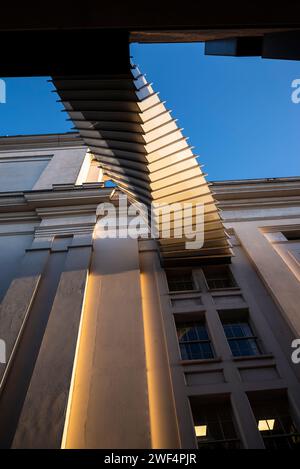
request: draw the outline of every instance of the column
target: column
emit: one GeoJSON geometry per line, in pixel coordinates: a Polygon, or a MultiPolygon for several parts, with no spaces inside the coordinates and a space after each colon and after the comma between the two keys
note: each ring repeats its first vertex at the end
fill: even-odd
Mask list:
{"type": "Polygon", "coordinates": [[[0,374],[1,390],[4,385],[3,380],[13,360],[14,351],[16,348],[26,322],[26,319],[38,288],[39,283],[49,255],[51,242],[47,237],[42,240],[34,240],[31,247],[25,254],[16,277],[12,282],[0,306],[0,338],[6,342],[6,364],[0,364],[0,374]]]}
{"type": "Polygon", "coordinates": [[[296,337],[300,335],[300,322],[299,307],[300,295],[299,282],[295,276],[287,266],[283,259],[279,255],[265,237],[256,224],[243,222],[234,225],[234,229],[243,247],[255,266],[257,271],[271,294],[274,300],[283,313],[296,337]]]}
{"type": "Polygon", "coordinates": [[[68,417],[65,428],[63,448],[151,448],[144,340],[143,317],[140,284],[140,276],[138,254],[138,242],[134,239],[108,239],[95,238],[94,247],[85,303],[72,392],[70,397],[68,417]]]}
{"type": "Polygon", "coordinates": [[[252,411],[249,401],[245,393],[242,389],[234,391],[231,395],[232,408],[235,415],[235,419],[237,423],[241,433],[241,437],[245,449],[265,449],[264,445],[263,440],[258,430],[256,420],[252,411]]]}
{"type": "Polygon", "coordinates": [[[148,387],[151,429],[151,436],[152,448],[158,449],[171,448],[180,448],[179,432],[176,413],[167,345],[161,308],[159,298],[159,291],[157,285],[157,278],[156,273],[160,266],[157,251],[146,251],[140,253],[141,276],[141,287],[144,324],[148,387]]]}
{"type": "Polygon", "coordinates": [[[53,249],[51,256],[60,255],[65,252],[65,263],[62,270],[46,328],[32,375],[12,445],[13,448],[60,448],[61,444],[66,415],[67,406],[81,315],[91,252],[91,240],[87,243],[83,243],[80,236],[75,236],[71,245],[64,248],[53,249]]]}

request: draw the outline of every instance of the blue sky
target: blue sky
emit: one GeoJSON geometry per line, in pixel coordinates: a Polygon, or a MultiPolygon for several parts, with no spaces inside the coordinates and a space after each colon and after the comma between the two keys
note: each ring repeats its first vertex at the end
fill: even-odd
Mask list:
{"type": "MultiPolygon", "coordinates": [[[[232,58],[204,56],[202,44],[170,44],[152,45],[132,44],[131,51],[134,62],[139,65],[167,105],[179,122],[199,158],[210,180],[289,176],[300,175],[300,104],[294,104],[291,99],[291,82],[300,76],[300,64],[296,61],[286,61],[264,60],[260,58],[232,58]]],[[[17,79],[6,79],[7,91],[7,104],[0,104],[0,135],[14,135],[18,134],[63,132],[71,130],[72,124],[66,121],[67,115],[61,112],[62,106],[56,102],[57,97],[55,93],[51,93],[52,85],[44,78],[33,78],[17,79]]]]}

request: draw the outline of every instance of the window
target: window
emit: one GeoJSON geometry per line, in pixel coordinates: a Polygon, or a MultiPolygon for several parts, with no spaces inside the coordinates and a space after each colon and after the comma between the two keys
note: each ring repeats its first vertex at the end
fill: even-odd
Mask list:
{"type": "Polygon", "coordinates": [[[282,233],[288,241],[300,241],[300,230],[292,230],[290,231],[286,231],[282,232],[282,233]]]}
{"type": "Polygon", "coordinates": [[[225,334],[229,344],[233,356],[254,356],[260,354],[260,350],[257,343],[257,338],[254,334],[252,329],[248,321],[244,320],[240,321],[224,320],[222,322],[225,334]]]}
{"type": "Polygon", "coordinates": [[[167,279],[168,283],[169,291],[173,292],[174,291],[187,291],[194,290],[195,288],[191,271],[183,271],[177,270],[179,271],[167,271],[167,279]]]}
{"type": "Polygon", "coordinates": [[[286,396],[281,396],[272,395],[259,399],[255,398],[250,400],[257,423],[258,428],[264,441],[266,449],[300,449],[300,435],[297,429],[290,412],[288,400],[286,396]]]}
{"type": "Polygon", "coordinates": [[[230,268],[226,265],[221,265],[217,266],[207,266],[203,267],[203,270],[207,284],[209,289],[223,289],[236,287],[237,285],[231,272],[230,268]]]}
{"type": "Polygon", "coordinates": [[[194,422],[194,427],[199,449],[239,449],[241,446],[235,427],[232,415],[231,407],[229,401],[224,401],[206,402],[202,401],[197,397],[192,397],[190,400],[194,422]]]}
{"type": "Polygon", "coordinates": [[[183,323],[177,324],[177,333],[180,349],[182,359],[186,360],[209,359],[214,358],[214,354],[208,332],[204,322],[191,322],[187,323],[183,323]]]}

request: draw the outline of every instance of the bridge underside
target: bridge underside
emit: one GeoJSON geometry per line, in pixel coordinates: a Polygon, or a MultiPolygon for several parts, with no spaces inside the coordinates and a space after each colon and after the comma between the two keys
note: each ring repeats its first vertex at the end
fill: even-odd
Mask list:
{"type": "Polygon", "coordinates": [[[249,29],[255,35],[275,29],[299,28],[300,5],[295,2],[273,2],[271,8],[269,2],[263,1],[246,2],[229,0],[225,2],[197,2],[190,0],[183,2],[175,2],[171,0],[158,1],[154,0],[150,4],[144,4],[137,0],[126,2],[122,0],[113,0],[109,2],[89,1],[86,6],[72,4],[72,6],[53,0],[50,5],[38,4],[29,1],[17,7],[12,3],[6,2],[1,5],[0,30],[43,30],[84,29],[88,28],[121,30],[130,32],[134,41],[139,33],[139,40],[154,42],[154,38],[160,41],[167,32],[168,42],[182,40],[181,31],[189,33],[189,40],[207,40],[208,36],[214,39],[222,39],[229,29],[235,36],[249,29]]]}

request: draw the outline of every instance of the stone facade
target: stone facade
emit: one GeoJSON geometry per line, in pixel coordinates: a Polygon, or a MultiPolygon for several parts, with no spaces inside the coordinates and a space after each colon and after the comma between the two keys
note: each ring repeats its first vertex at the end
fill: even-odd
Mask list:
{"type": "Polygon", "coordinates": [[[121,239],[102,239],[96,229],[98,203],[118,200],[118,191],[103,182],[101,171],[76,133],[70,134],[0,138],[0,338],[6,343],[6,363],[0,364],[0,446],[18,448],[190,448],[209,446],[259,448],[280,442],[289,445],[299,442],[297,432],[300,428],[300,365],[292,361],[292,341],[300,337],[299,290],[300,266],[300,178],[214,182],[212,188],[219,203],[234,253],[231,264],[215,264],[163,269],[155,240],[121,239]],[[283,413],[293,435],[289,439],[287,428],[274,438],[270,429],[266,432],[264,424],[276,428],[283,413]],[[230,337],[228,331],[234,325],[241,325],[243,333],[248,329],[248,337],[230,337]],[[186,341],[186,331],[194,331],[197,326],[203,335],[186,341]],[[263,418],[259,412],[265,401],[275,404],[263,418]]]}

